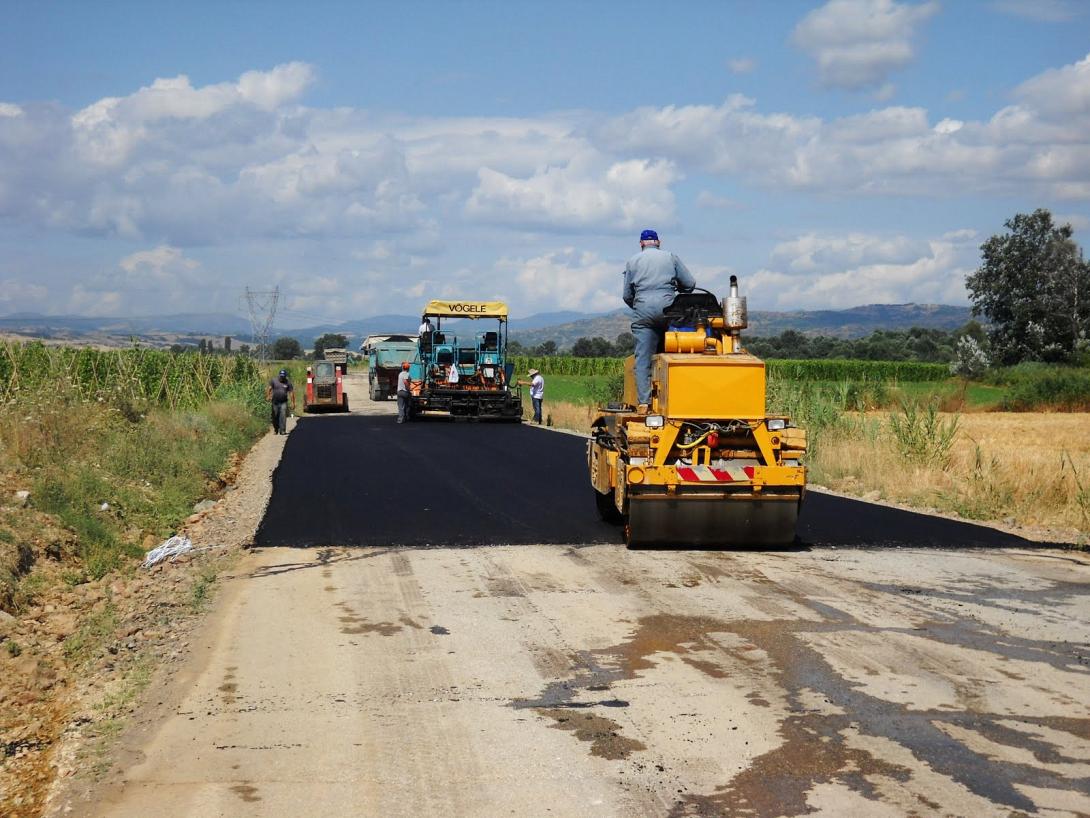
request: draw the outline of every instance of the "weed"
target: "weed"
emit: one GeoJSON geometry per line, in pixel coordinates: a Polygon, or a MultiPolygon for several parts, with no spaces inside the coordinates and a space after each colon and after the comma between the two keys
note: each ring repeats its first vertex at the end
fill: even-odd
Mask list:
{"type": "Polygon", "coordinates": [[[903,457],[910,462],[922,465],[945,466],[949,459],[951,449],[958,430],[959,416],[955,415],[946,421],[941,418],[936,405],[933,401],[923,410],[914,402],[906,401],[902,404],[900,413],[891,413],[888,418],[888,427],[896,448],[903,457]]]}
{"type": "Polygon", "coordinates": [[[6,648],[8,653],[12,658],[17,657],[22,654],[22,649],[18,643],[14,641],[8,641],[6,644],[6,648]]]}
{"type": "Polygon", "coordinates": [[[66,660],[73,666],[82,664],[95,655],[102,646],[113,636],[118,623],[116,609],[112,603],[107,603],[102,609],[89,615],[74,633],[63,642],[63,652],[66,660]]]}
{"type": "MultiPolygon", "coordinates": [[[[1062,453],[1062,458],[1065,458],[1072,472],[1073,477],[1077,490],[1075,494],[1075,501],[1080,512],[1083,522],[1088,530],[1090,527],[1090,487],[1084,486],[1078,470],[1069,452],[1065,449],[1062,453]]],[[[1061,470],[1063,466],[1063,460],[1061,460],[1061,470]]]]}
{"type": "Polygon", "coordinates": [[[217,578],[217,570],[213,565],[209,564],[201,567],[191,589],[190,600],[190,606],[195,612],[203,609],[210,599],[214,589],[214,584],[217,578]]]}
{"type": "Polygon", "coordinates": [[[87,574],[81,570],[65,570],[61,572],[61,580],[70,587],[75,587],[85,583],[89,580],[87,574]]]}
{"type": "Polygon", "coordinates": [[[0,529],[0,542],[11,543],[15,542],[15,537],[14,533],[7,529],[0,529]]]}

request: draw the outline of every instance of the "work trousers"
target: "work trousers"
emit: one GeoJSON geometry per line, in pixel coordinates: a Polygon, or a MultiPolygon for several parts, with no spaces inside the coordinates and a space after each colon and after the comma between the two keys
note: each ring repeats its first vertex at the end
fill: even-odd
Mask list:
{"type": "Polygon", "coordinates": [[[635,382],[637,394],[637,404],[649,404],[651,397],[651,360],[653,355],[661,351],[668,322],[664,317],[654,318],[640,316],[630,327],[635,339],[635,382]]]}
{"type": "Polygon", "coordinates": [[[407,422],[410,418],[410,408],[411,393],[407,391],[402,390],[397,392],[398,412],[398,423],[407,422]]]}
{"type": "Polygon", "coordinates": [[[533,408],[533,422],[540,424],[542,423],[542,408],[543,398],[533,398],[532,396],[531,400],[533,408]]]}
{"type": "Polygon", "coordinates": [[[271,420],[274,433],[279,434],[286,434],[286,429],[287,411],[288,407],[287,402],[273,402],[271,406],[271,420]]]}

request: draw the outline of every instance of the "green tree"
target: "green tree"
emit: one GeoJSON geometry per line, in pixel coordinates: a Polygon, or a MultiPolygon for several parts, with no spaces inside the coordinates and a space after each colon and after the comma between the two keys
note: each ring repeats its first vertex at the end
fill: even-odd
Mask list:
{"type": "Polygon", "coordinates": [[[346,348],[348,344],[347,338],[344,334],[326,333],[315,340],[313,353],[315,359],[321,359],[324,355],[325,349],[333,349],[346,348]]]}
{"type": "Polygon", "coordinates": [[[533,355],[549,357],[554,356],[558,353],[556,341],[548,340],[534,348],[533,355]]]}
{"type": "Polygon", "coordinates": [[[626,357],[633,354],[635,349],[636,340],[634,336],[631,332],[621,332],[616,338],[614,344],[614,354],[618,357],[626,357]]]}
{"type": "Polygon", "coordinates": [[[296,338],[288,336],[284,336],[277,339],[274,343],[272,349],[272,358],[279,360],[291,360],[302,356],[303,352],[301,346],[296,338]]]}
{"type": "Polygon", "coordinates": [[[992,236],[981,246],[982,260],[980,268],[966,279],[975,315],[984,316],[990,323],[989,336],[994,359],[1003,364],[1013,364],[1027,360],[1062,361],[1071,359],[1090,330],[1090,267],[1083,259],[1081,250],[1073,240],[1071,225],[1055,226],[1050,211],[1038,208],[1031,214],[1018,214],[1005,222],[1006,233],[992,236]]]}

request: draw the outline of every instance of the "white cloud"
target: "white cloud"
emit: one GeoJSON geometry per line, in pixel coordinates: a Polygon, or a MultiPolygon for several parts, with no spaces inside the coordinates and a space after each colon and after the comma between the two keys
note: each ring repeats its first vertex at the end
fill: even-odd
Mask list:
{"type": "MultiPolygon", "coordinates": [[[[232,82],[195,87],[185,77],[157,81],[126,96],[101,100],[74,114],[54,104],[0,105],[0,222],[52,235],[128,239],[121,261],[81,272],[79,287],[55,291],[50,305],[105,313],[209,309],[208,287],[234,288],[217,307],[233,309],[242,284],[315,274],[351,293],[319,309],[322,293],[294,292],[296,309],[351,318],[362,310],[415,311],[423,297],[501,294],[528,313],[551,307],[584,309],[615,308],[617,263],[602,261],[618,238],[650,225],[684,235],[686,208],[733,209],[770,198],[737,193],[742,204],[717,193],[746,186],[848,201],[870,196],[935,198],[1009,194],[1076,211],[1090,196],[1089,59],[1029,78],[1015,90],[1010,104],[984,120],[941,119],[922,107],[880,105],[856,115],[830,119],[762,109],[755,100],[736,94],[718,104],[646,107],[613,116],[581,111],[526,117],[409,117],[348,108],[306,108],[301,99],[315,71],[300,64],[247,74],[232,82]],[[557,233],[582,249],[555,250],[557,233]],[[503,270],[492,265],[498,256],[511,263],[503,270]],[[561,293],[538,281],[562,282],[561,293]]],[[[816,301],[825,291],[816,283],[854,270],[874,301],[884,294],[914,301],[905,271],[916,271],[921,292],[942,293],[935,271],[973,267],[947,261],[947,246],[962,247],[955,235],[926,241],[843,231],[833,236],[804,232],[776,247],[759,279],[777,299],[791,293],[816,301]]],[[[724,253],[719,237],[699,245],[706,258],[681,247],[693,270],[724,253]]],[[[35,291],[23,287],[1,302],[10,309],[35,309],[35,291]]],[[[750,239],[762,254],[773,242],[758,227],[750,239]]]]}
{"type": "Polygon", "coordinates": [[[735,94],[719,106],[699,105],[642,108],[601,123],[595,133],[600,149],[672,158],[687,175],[700,171],[731,176],[774,189],[801,189],[824,193],[902,195],[944,197],[969,193],[1034,195],[1064,199],[1090,198],[1090,57],[1073,65],[1051,70],[1025,81],[1014,93],[1019,103],[1002,108],[989,120],[965,121],[945,119],[933,124],[925,108],[892,106],[857,115],[828,120],[757,111],[755,101],[735,94]]]}
{"type": "Polygon", "coordinates": [[[1079,62],[1056,69],[1050,69],[1020,84],[1015,90],[1014,95],[1026,107],[1054,117],[1075,116],[1086,117],[1090,116],[1090,54],[1079,62]]]}
{"type": "Polygon", "coordinates": [[[913,41],[917,29],[939,10],[938,2],[917,4],[899,3],[892,0],[830,0],[825,5],[809,13],[797,24],[792,36],[794,42],[816,61],[821,82],[824,86],[856,90],[882,86],[891,73],[908,65],[916,57],[913,41]]]}
{"type": "Polygon", "coordinates": [[[1000,12],[1042,22],[1064,22],[1072,20],[1084,13],[1086,9],[1085,4],[1081,4],[1067,0],[997,0],[993,4],[994,8],[1000,12]]]}
{"type": "Polygon", "coordinates": [[[13,309],[24,310],[48,306],[49,290],[46,286],[13,278],[0,279],[0,306],[5,307],[5,313],[13,309]]]}
{"type": "Polygon", "coordinates": [[[728,210],[743,209],[744,205],[737,201],[728,197],[718,195],[706,190],[702,190],[697,195],[695,199],[695,203],[697,207],[705,209],[713,209],[728,210]]]}
{"type": "Polygon", "coordinates": [[[64,311],[97,316],[111,316],[157,312],[176,312],[192,310],[208,310],[211,299],[208,294],[221,283],[216,273],[205,269],[197,260],[187,257],[181,249],[167,245],[160,245],[150,249],[134,252],[120,259],[116,268],[89,275],[73,286],[67,300],[57,299],[64,311]],[[160,309],[149,311],[148,304],[155,304],[160,309]]]}
{"type": "Polygon", "coordinates": [[[757,64],[756,60],[750,57],[738,57],[727,60],[727,64],[728,70],[732,73],[738,75],[752,73],[755,69],[757,64]]]}
{"type": "Polygon", "coordinates": [[[498,271],[514,271],[514,282],[518,285],[523,299],[530,299],[535,305],[535,312],[555,309],[604,310],[616,309],[620,304],[623,264],[605,261],[593,252],[580,251],[573,247],[565,248],[527,259],[515,258],[503,258],[495,265],[498,271]]]}
{"type": "Polygon", "coordinates": [[[134,280],[138,282],[145,277],[163,279],[175,278],[179,273],[188,273],[200,267],[199,263],[194,260],[186,258],[180,249],[163,244],[151,250],[139,251],[120,259],[119,267],[134,280]]]}
{"type": "Polygon", "coordinates": [[[479,171],[479,181],[465,208],[470,217],[518,224],[543,229],[633,229],[645,223],[672,224],[675,219],[675,201],[671,186],[680,177],[672,161],[638,159],[608,163],[596,152],[576,157],[564,167],[547,167],[526,178],[516,178],[487,167],[479,171]]]}
{"type": "Polygon", "coordinates": [[[874,303],[965,303],[964,277],[975,269],[978,261],[976,233],[970,229],[948,233],[936,239],[919,240],[903,236],[884,237],[864,234],[837,235],[807,234],[778,245],[771,255],[772,266],[758,271],[744,282],[752,303],[760,303],[764,308],[787,309],[813,308],[836,309],[874,303]]]}

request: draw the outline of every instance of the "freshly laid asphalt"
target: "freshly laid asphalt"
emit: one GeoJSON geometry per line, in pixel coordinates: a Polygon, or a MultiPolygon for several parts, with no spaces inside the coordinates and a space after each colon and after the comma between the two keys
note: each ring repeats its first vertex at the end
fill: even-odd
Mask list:
{"type": "MultiPolygon", "coordinates": [[[[599,520],[587,474],[586,439],[520,424],[452,422],[432,419],[399,425],[392,415],[302,419],[291,433],[273,479],[273,491],[266,514],[255,537],[255,546],[466,546],[516,544],[561,544],[622,543],[621,528],[599,520]]],[[[798,524],[798,546],[979,548],[1032,547],[1040,544],[989,528],[809,491],[798,524]]]]}

